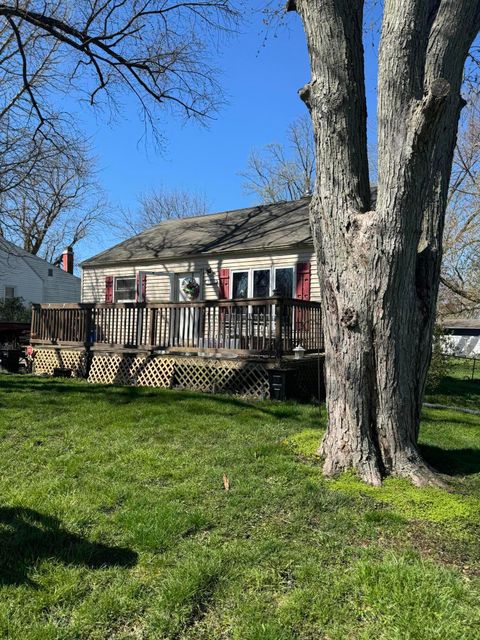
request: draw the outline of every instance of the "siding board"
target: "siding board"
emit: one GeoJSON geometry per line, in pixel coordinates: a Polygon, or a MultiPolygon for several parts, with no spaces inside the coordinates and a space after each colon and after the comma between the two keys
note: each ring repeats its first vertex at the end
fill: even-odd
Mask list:
{"type": "Polygon", "coordinates": [[[312,251],[305,250],[297,253],[287,252],[270,253],[269,255],[221,256],[213,256],[208,259],[204,257],[182,261],[165,261],[156,263],[127,265],[110,265],[103,267],[84,267],[82,274],[82,302],[103,302],[105,293],[105,277],[110,276],[120,277],[125,276],[136,276],[140,272],[147,271],[146,284],[146,302],[155,302],[171,300],[171,284],[174,274],[197,271],[202,272],[204,277],[204,299],[211,300],[219,298],[219,279],[220,269],[239,270],[245,270],[261,268],[291,267],[295,268],[298,263],[311,262],[311,300],[320,301],[320,294],[316,266],[312,251]],[[212,274],[205,273],[208,268],[212,269],[212,274]],[[159,272],[159,275],[152,275],[147,272],[159,272]]]}

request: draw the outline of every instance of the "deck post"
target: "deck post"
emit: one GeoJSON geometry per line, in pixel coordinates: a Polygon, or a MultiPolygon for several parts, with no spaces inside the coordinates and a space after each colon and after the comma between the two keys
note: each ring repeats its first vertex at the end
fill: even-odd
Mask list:
{"type": "Polygon", "coordinates": [[[283,351],[282,344],[282,333],[283,311],[283,299],[278,296],[275,300],[275,356],[279,364],[280,363],[283,351]]]}
{"type": "Polygon", "coordinates": [[[31,335],[32,336],[37,337],[37,328],[39,316],[38,313],[38,305],[34,303],[35,304],[32,304],[31,327],[30,331],[31,335]]]}
{"type": "Polygon", "coordinates": [[[139,304],[136,308],[136,314],[135,322],[136,326],[135,339],[135,348],[139,348],[142,344],[143,326],[143,309],[139,304]]]}
{"type": "Polygon", "coordinates": [[[93,332],[94,332],[94,324],[93,320],[94,306],[90,304],[86,309],[86,316],[84,341],[86,350],[88,352],[93,344],[95,339],[93,332]]]}
{"type": "Polygon", "coordinates": [[[153,349],[156,341],[156,322],[158,313],[158,309],[154,308],[149,308],[149,328],[148,333],[149,345],[151,349],[153,349]]]}
{"type": "Polygon", "coordinates": [[[89,305],[85,310],[85,319],[84,330],[85,362],[85,379],[88,379],[92,357],[91,349],[95,340],[94,329],[94,305],[89,305]]]}

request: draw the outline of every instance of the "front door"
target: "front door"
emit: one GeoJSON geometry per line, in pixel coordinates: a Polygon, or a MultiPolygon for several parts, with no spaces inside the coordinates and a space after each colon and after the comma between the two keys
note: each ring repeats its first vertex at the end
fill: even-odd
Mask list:
{"type": "Polygon", "coordinates": [[[186,272],[184,273],[175,274],[174,289],[174,298],[176,302],[186,303],[174,308],[172,318],[174,338],[173,342],[174,346],[193,348],[198,348],[198,341],[200,333],[201,314],[202,308],[190,306],[188,303],[197,302],[202,298],[202,284],[200,272],[186,272]]]}

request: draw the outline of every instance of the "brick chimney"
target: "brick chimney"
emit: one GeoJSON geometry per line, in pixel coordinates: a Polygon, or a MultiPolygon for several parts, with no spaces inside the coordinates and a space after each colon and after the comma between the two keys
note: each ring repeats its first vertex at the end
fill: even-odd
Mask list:
{"type": "Polygon", "coordinates": [[[68,246],[63,252],[61,258],[61,269],[68,273],[73,274],[74,264],[74,255],[73,250],[71,246],[68,246]]]}

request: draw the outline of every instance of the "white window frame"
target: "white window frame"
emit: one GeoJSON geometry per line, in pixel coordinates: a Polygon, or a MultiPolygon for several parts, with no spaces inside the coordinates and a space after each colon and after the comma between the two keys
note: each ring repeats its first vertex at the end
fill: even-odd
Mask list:
{"type": "Polygon", "coordinates": [[[274,275],[272,272],[272,267],[255,267],[251,269],[249,285],[249,297],[257,297],[254,294],[254,273],[257,271],[269,271],[269,290],[267,294],[267,298],[271,296],[273,291],[272,282],[272,276],[274,275]]]}
{"type": "Polygon", "coordinates": [[[233,299],[233,277],[234,273],[248,273],[248,277],[247,298],[253,298],[253,271],[270,271],[270,278],[269,297],[273,295],[276,283],[276,273],[277,269],[292,269],[293,275],[291,297],[295,299],[296,287],[296,281],[297,269],[296,264],[288,264],[269,267],[259,267],[261,266],[242,268],[230,269],[229,290],[229,299],[233,299]]]}
{"type": "Polygon", "coordinates": [[[6,300],[13,299],[17,297],[16,294],[16,289],[15,285],[4,285],[4,294],[3,299],[6,300]],[[11,296],[7,297],[6,292],[7,289],[12,289],[13,291],[13,296],[11,296]]]}
{"type": "Polygon", "coordinates": [[[229,299],[233,299],[233,279],[234,273],[248,273],[247,279],[248,277],[247,288],[247,298],[252,297],[250,296],[251,276],[251,268],[244,268],[242,269],[230,269],[229,295],[229,299]]]}
{"type": "Polygon", "coordinates": [[[291,298],[295,298],[296,288],[296,265],[287,265],[283,266],[278,266],[274,267],[274,280],[273,280],[275,285],[272,290],[276,288],[276,271],[280,269],[292,269],[292,285],[291,298]]]}
{"type": "Polygon", "coordinates": [[[127,275],[123,276],[115,276],[114,278],[113,295],[113,299],[114,303],[135,303],[137,295],[136,290],[137,292],[137,279],[136,275],[127,275]],[[130,280],[130,279],[134,281],[134,299],[117,299],[117,281],[120,280],[130,280]]]}

